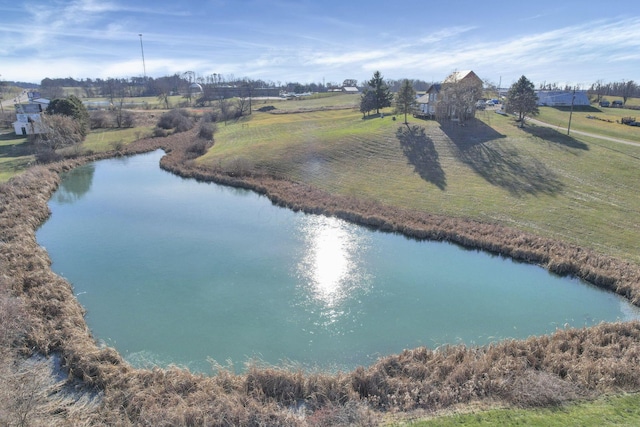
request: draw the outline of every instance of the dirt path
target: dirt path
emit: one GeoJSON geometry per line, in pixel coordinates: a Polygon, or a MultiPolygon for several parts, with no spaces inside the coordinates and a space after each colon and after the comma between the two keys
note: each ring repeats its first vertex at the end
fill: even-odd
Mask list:
{"type": "MultiPolygon", "coordinates": [[[[571,130],[571,133],[577,134],[585,136],[609,141],[629,145],[636,146],[640,147],[640,143],[628,140],[617,138],[596,134],[575,130],[571,130]]],[[[540,126],[550,127],[556,130],[563,131],[567,129],[564,127],[554,125],[531,118],[527,118],[527,121],[540,126]]]]}
{"type": "Polygon", "coordinates": [[[10,97],[9,99],[4,99],[0,101],[2,105],[3,109],[13,111],[13,108],[14,104],[18,103],[27,102],[28,100],[28,96],[26,91],[23,91],[18,95],[14,97],[10,97]]]}

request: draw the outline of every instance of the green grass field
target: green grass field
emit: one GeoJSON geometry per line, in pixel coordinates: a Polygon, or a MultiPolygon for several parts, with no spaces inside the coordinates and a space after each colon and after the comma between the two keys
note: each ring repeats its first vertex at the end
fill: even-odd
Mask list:
{"type": "Polygon", "coordinates": [[[25,145],[26,137],[19,137],[14,134],[13,129],[10,130],[4,130],[0,131],[0,182],[4,182],[16,174],[24,170],[34,161],[34,157],[25,145]]]}
{"type": "Polygon", "coordinates": [[[148,127],[125,128],[121,129],[117,128],[103,129],[96,129],[90,133],[82,144],[84,149],[94,152],[102,152],[114,149],[114,146],[118,144],[127,144],[135,140],[146,137],[150,134],[152,127],[146,126],[148,127]]]}
{"type": "Polygon", "coordinates": [[[580,427],[635,426],[640,425],[640,395],[636,394],[625,395],[602,398],[592,402],[577,403],[555,408],[535,409],[528,410],[522,409],[498,409],[438,417],[427,420],[401,423],[390,423],[393,426],[429,427],[433,426],[444,427],[463,426],[467,427],[500,426],[560,427],[580,427]]]}
{"type": "MultiPolygon", "coordinates": [[[[360,113],[352,109],[284,114],[254,113],[249,119],[219,127],[215,146],[199,160],[202,164],[231,170],[238,163],[319,187],[330,192],[377,200],[388,204],[445,215],[468,217],[491,222],[498,222],[542,235],[571,242],[635,262],[640,262],[637,244],[640,234],[640,224],[633,219],[640,211],[640,199],[636,193],[637,171],[640,164],[640,148],[577,135],[568,136],[561,132],[533,125],[519,129],[512,119],[487,111],[478,113],[478,120],[465,126],[412,119],[409,127],[401,125],[402,117],[393,122],[392,117],[363,119],[360,113]]],[[[640,140],[640,135],[631,135],[626,138],[640,140]]],[[[306,104],[300,100],[298,109],[306,104]]]]}
{"type": "MultiPolygon", "coordinates": [[[[571,116],[571,126],[570,130],[576,130],[623,139],[635,141],[640,141],[640,127],[630,126],[624,125],[619,123],[622,117],[632,117],[640,120],[640,111],[621,108],[609,108],[593,107],[586,111],[576,110],[571,116]]],[[[541,107],[539,116],[535,118],[544,122],[559,126],[566,130],[568,128],[570,112],[565,109],[558,109],[550,107],[541,107]]]]}

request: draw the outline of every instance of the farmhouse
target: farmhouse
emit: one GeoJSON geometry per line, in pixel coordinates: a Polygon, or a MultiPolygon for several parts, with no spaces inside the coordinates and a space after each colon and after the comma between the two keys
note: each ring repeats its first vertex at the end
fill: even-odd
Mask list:
{"type": "MultiPolygon", "coordinates": [[[[481,95],[483,82],[473,71],[469,70],[463,71],[456,71],[451,74],[441,83],[432,84],[427,90],[425,94],[416,100],[417,108],[414,117],[443,118],[451,119],[461,115],[456,113],[456,105],[460,109],[462,98],[470,96],[473,98],[481,95]]],[[[472,109],[478,99],[470,99],[469,102],[463,101],[472,109]]],[[[473,115],[474,111],[468,111],[463,115],[473,115]]]]}
{"type": "Polygon", "coordinates": [[[416,100],[417,108],[417,115],[425,116],[430,118],[434,118],[436,113],[436,104],[438,100],[438,95],[441,89],[441,83],[431,84],[424,95],[423,95],[416,100]]]}
{"type": "Polygon", "coordinates": [[[574,92],[569,90],[538,90],[536,93],[538,97],[538,106],[549,106],[553,107],[560,106],[589,106],[590,104],[586,91],[583,90],[579,91],[575,91],[575,98],[574,96],[574,92]]]}

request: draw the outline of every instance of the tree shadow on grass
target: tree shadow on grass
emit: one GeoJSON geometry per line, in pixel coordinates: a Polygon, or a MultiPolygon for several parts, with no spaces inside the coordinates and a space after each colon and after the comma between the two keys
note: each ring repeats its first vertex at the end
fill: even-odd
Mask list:
{"type": "Polygon", "coordinates": [[[535,137],[539,138],[552,143],[574,149],[589,150],[588,145],[556,129],[543,126],[538,126],[534,124],[527,124],[521,129],[524,131],[535,137]]]}
{"type": "Polygon", "coordinates": [[[415,125],[412,126],[406,125],[398,128],[396,132],[396,136],[399,141],[405,155],[410,163],[414,166],[414,170],[419,174],[422,179],[432,183],[442,190],[446,187],[446,179],[445,174],[440,164],[438,154],[435,148],[433,141],[427,136],[423,127],[415,125]]]}
{"type": "Polygon", "coordinates": [[[441,123],[441,128],[453,143],[454,152],[460,160],[469,166],[491,184],[505,189],[515,196],[543,194],[556,194],[562,190],[564,186],[556,174],[544,165],[541,161],[522,154],[514,144],[507,144],[501,140],[506,137],[499,133],[479,120],[474,119],[467,122],[465,127],[448,122],[441,123]]]}
{"type": "Polygon", "coordinates": [[[13,133],[0,133],[0,157],[9,158],[26,156],[34,153],[34,149],[33,145],[27,142],[23,136],[17,136],[13,133]]]}

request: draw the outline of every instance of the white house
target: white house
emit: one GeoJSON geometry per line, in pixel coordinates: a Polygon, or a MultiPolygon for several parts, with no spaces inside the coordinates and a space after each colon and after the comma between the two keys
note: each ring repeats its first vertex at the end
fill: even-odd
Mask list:
{"type": "Polygon", "coordinates": [[[538,106],[571,106],[572,104],[575,106],[589,106],[590,104],[586,91],[583,90],[579,91],[575,91],[575,99],[574,96],[574,92],[569,90],[538,90],[536,93],[538,97],[538,106]]]}
{"type": "Polygon", "coordinates": [[[50,101],[40,98],[39,99],[35,99],[25,104],[15,104],[16,116],[16,120],[13,125],[16,135],[28,135],[41,133],[41,115],[46,109],[50,101]]]}

